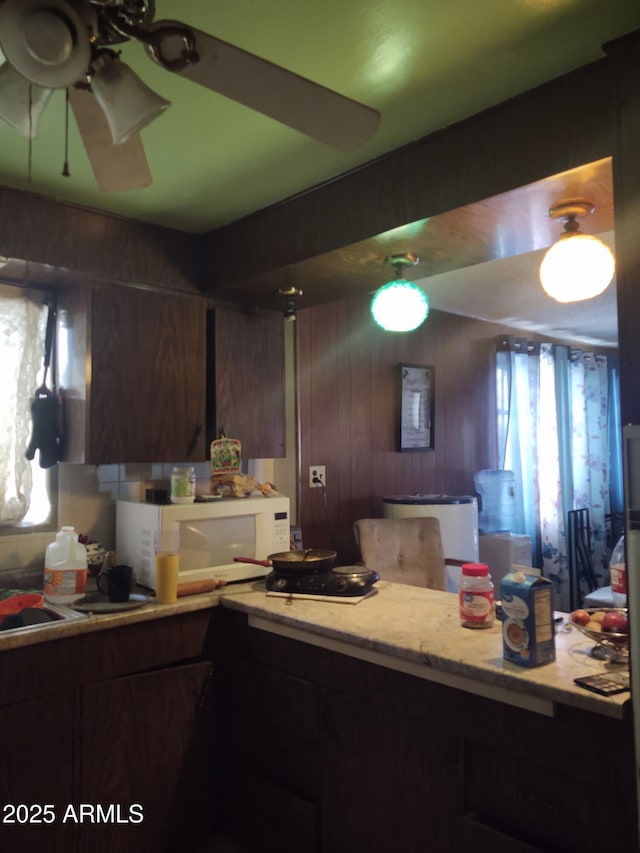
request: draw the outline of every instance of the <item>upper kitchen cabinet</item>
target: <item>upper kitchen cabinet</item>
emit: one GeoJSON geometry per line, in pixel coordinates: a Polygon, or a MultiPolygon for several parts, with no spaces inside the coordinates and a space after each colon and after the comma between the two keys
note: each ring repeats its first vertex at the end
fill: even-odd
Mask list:
{"type": "Polygon", "coordinates": [[[121,462],[170,462],[205,459],[206,345],[206,302],[200,297],[118,285],[103,286],[64,289],[59,293],[58,368],[65,405],[65,461],[98,464],[121,462]]]}
{"type": "Polygon", "coordinates": [[[242,443],[243,459],[280,458],[285,456],[285,388],[283,314],[276,312],[246,312],[225,308],[215,308],[209,314],[209,329],[211,340],[209,359],[209,399],[210,423],[215,426],[208,437],[213,438],[221,428],[227,436],[239,439],[242,443]]]}

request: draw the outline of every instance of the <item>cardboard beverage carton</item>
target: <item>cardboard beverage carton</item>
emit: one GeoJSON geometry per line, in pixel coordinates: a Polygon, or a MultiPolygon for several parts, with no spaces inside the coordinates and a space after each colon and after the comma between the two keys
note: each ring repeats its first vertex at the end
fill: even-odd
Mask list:
{"type": "Polygon", "coordinates": [[[512,571],[503,577],[500,585],[502,603],[503,655],[505,659],[522,666],[533,667],[546,664],[555,660],[555,639],[552,600],[552,583],[541,575],[540,570],[519,566],[512,566],[512,571]]]}

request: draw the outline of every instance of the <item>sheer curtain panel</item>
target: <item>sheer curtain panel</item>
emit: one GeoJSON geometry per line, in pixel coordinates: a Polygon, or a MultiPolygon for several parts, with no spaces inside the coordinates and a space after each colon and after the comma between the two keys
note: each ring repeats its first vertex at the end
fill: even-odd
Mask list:
{"type": "Polygon", "coordinates": [[[31,401],[38,384],[38,378],[42,371],[47,310],[45,305],[28,297],[13,288],[0,287],[0,525],[5,526],[16,524],[23,519],[29,509],[32,487],[31,463],[24,457],[31,430],[31,401]]]}

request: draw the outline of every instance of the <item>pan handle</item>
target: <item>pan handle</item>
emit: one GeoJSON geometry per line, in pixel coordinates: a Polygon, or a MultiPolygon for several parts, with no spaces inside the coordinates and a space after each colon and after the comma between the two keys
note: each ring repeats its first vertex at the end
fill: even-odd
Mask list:
{"type": "Polygon", "coordinates": [[[237,562],[247,563],[259,565],[265,567],[271,567],[273,563],[269,560],[260,560],[252,558],[244,557],[234,557],[233,560],[237,562]]]}

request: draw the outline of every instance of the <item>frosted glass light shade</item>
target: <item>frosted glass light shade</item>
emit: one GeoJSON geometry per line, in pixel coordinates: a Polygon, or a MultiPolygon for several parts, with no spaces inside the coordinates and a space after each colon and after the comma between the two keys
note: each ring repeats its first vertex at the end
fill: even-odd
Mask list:
{"type": "Polygon", "coordinates": [[[566,233],[548,250],[541,264],[539,273],[541,285],[547,294],[558,302],[567,303],[586,300],[601,294],[609,285],[615,272],[615,259],[609,247],[598,238],[579,233],[566,233]]]}
{"type": "Polygon", "coordinates": [[[123,143],[171,106],[171,102],[161,97],[146,85],[129,66],[115,58],[109,58],[97,69],[91,80],[91,88],[107,120],[114,144],[123,143]]]}
{"type": "Polygon", "coordinates": [[[389,282],[378,289],[372,299],[370,310],[374,320],[383,330],[400,332],[414,330],[422,324],[429,314],[429,302],[427,294],[415,283],[402,279],[398,279],[389,282]]]}
{"type": "Polygon", "coordinates": [[[37,138],[40,119],[53,91],[31,83],[12,67],[7,61],[0,65],[0,118],[22,133],[25,137],[37,138]]]}

